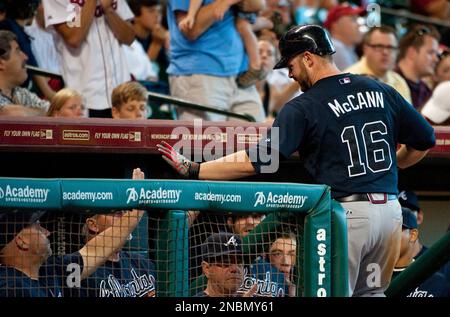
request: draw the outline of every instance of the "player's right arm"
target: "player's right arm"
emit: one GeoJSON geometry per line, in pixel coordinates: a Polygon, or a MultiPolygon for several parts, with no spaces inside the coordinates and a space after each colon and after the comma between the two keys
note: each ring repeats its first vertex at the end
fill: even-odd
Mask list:
{"type": "Polygon", "coordinates": [[[69,26],[67,22],[56,24],[54,26],[55,30],[60,34],[66,44],[73,48],[78,48],[85,40],[89,30],[94,18],[96,7],[96,0],[86,0],[84,6],[80,9],[79,13],[81,16],[78,25],[69,26]]]}
{"type": "Polygon", "coordinates": [[[242,150],[237,152],[218,159],[200,164],[199,179],[210,180],[230,180],[242,178],[254,175],[256,174],[254,167],[251,163],[246,151],[242,150]]]}
{"type": "Polygon", "coordinates": [[[256,172],[246,152],[247,151],[240,151],[215,160],[203,163],[197,163],[191,161],[179,153],[171,146],[164,141],[157,145],[159,151],[162,155],[162,158],[170,165],[181,175],[186,178],[196,179],[221,180],[231,180],[250,176],[256,174],[256,172]]]}

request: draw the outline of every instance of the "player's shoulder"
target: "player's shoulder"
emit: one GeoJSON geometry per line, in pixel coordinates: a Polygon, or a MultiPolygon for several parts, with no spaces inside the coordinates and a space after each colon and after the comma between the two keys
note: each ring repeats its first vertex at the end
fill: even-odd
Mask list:
{"type": "Polygon", "coordinates": [[[0,266],[0,278],[10,276],[18,276],[23,275],[23,273],[16,269],[12,267],[1,265],[0,266]]]}

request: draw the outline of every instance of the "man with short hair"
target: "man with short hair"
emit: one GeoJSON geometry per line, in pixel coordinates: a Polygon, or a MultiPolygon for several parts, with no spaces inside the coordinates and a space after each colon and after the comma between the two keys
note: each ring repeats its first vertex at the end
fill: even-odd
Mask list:
{"type": "Polygon", "coordinates": [[[439,55],[439,59],[437,64],[436,65],[435,70],[435,74],[434,74],[432,79],[434,84],[435,84],[435,88],[439,83],[441,83],[445,81],[450,81],[450,48],[446,47],[443,47],[442,50],[439,55]]]}
{"type": "Polygon", "coordinates": [[[363,55],[359,61],[345,70],[346,71],[351,73],[371,76],[391,86],[405,98],[408,102],[412,102],[409,88],[405,80],[397,73],[393,71],[395,64],[397,54],[398,44],[397,37],[394,29],[388,26],[372,27],[363,37],[363,55]]]}
{"type": "Polygon", "coordinates": [[[355,46],[361,43],[362,35],[357,22],[357,18],[366,14],[364,7],[353,7],[348,4],[339,4],[329,10],[326,21],[325,20],[324,25],[330,32],[332,41],[335,47],[336,51],[333,57],[334,62],[339,69],[343,70],[352,65],[358,61],[358,57],[355,51],[355,46]]]}
{"type": "MultiPolygon", "coordinates": [[[[166,70],[169,64],[168,54],[166,50],[169,38],[169,31],[161,24],[162,17],[160,0],[128,0],[128,5],[135,16],[132,21],[132,24],[136,34],[136,40],[145,52],[147,58],[157,65],[159,72],[156,77],[160,80],[167,83],[168,79],[166,70]]],[[[134,68],[140,67],[137,64],[134,68]]]]}
{"type": "Polygon", "coordinates": [[[279,44],[282,57],[274,68],[288,67],[290,77],[296,80],[304,93],[288,102],[282,109],[275,120],[269,133],[255,146],[215,160],[202,163],[191,162],[163,141],[158,147],[164,159],[184,177],[194,179],[228,180],[251,176],[260,173],[272,172],[279,161],[287,159],[294,153],[299,153],[309,174],[315,183],[331,186],[331,196],[342,203],[347,212],[349,271],[349,294],[355,296],[382,296],[390,281],[394,265],[399,253],[401,228],[401,211],[397,196],[397,169],[410,167],[421,160],[435,143],[434,130],[419,113],[390,86],[364,76],[342,73],[333,62],[332,55],[335,51],[328,34],[322,27],[315,25],[295,26],[283,35],[279,44]],[[380,283],[368,283],[374,262],[378,264],[380,283]],[[398,143],[402,144],[396,151],[398,143]]]}
{"type": "Polygon", "coordinates": [[[424,77],[429,76],[434,74],[435,67],[438,60],[438,48],[440,36],[436,29],[432,26],[416,25],[400,39],[398,61],[396,70],[406,81],[410,89],[412,99],[412,103],[416,109],[420,109],[431,96],[432,91],[422,79],[424,77]]]}
{"type": "Polygon", "coordinates": [[[17,38],[12,32],[1,30],[0,33],[0,114],[12,113],[26,115],[45,115],[50,104],[46,101],[42,100],[36,95],[25,88],[20,87],[26,80],[28,76],[25,66],[26,66],[27,56],[21,50],[17,42],[17,38]],[[15,111],[7,111],[10,108],[15,111]]]}

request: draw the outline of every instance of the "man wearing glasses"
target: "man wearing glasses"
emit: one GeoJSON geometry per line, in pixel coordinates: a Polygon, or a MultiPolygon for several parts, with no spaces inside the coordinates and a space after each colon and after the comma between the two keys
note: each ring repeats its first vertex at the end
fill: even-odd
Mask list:
{"type": "Polygon", "coordinates": [[[395,64],[397,53],[397,49],[398,41],[394,29],[387,26],[373,27],[364,35],[363,42],[363,55],[360,61],[348,68],[346,71],[352,73],[366,75],[372,77],[393,87],[398,92],[410,103],[412,102],[410,90],[405,80],[400,75],[393,71],[395,64]]]}

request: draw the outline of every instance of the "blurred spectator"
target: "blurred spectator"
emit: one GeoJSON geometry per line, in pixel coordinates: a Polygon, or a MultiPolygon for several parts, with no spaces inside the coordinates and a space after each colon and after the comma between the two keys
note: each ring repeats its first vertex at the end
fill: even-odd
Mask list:
{"type": "Polygon", "coordinates": [[[450,4],[448,0],[411,0],[411,8],[413,12],[428,16],[434,18],[445,20],[449,21],[450,17],[450,4]]]}
{"type": "Polygon", "coordinates": [[[435,68],[435,72],[432,78],[433,82],[435,86],[444,81],[446,81],[450,80],[450,49],[446,47],[445,47],[439,55],[439,60],[435,68]]]}
{"type": "Polygon", "coordinates": [[[140,43],[135,39],[132,44],[128,46],[123,45],[122,47],[129,66],[129,69],[134,78],[135,79],[141,81],[151,81],[155,82],[158,81],[157,66],[151,61],[140,43]]]}
{"type": "Polygon", "coordinates": [[[431,90],[421,78],[433,75],[436,64],[438,61],[438,47],[440,36],[433,26],[415,25],[412,29],[405,34],[400,40],[398,61],[396,70],[406,81],[410,89],[412,99],[412,103],[416,109],[420,109],[431,96],[431,90]]]}
{"type": "MultiPolygon", "coordinates": [[[[280,30],[280,35],[289,29],[293,22],[292,19],[292,2],[289,0],[266,0],[266,7],[260,14],[265,17],[272,18],[274,13],[280,16],[280,25],[284,29],[280,30]]],[[[277,33],[278,34],[278,30],[277,33]]]]}
{"type": "Polygon", "coordinates": [[[268,73],[267,77],[256,84],[257,89],[263,103],[264,110],[269,118],[275,115],[285,103],[297,95],[300,89],[297,83],[291,79],[290,79],[286,73],[284,78],[280,71],[282,70],[273,70],[276,60],[277,50],[270,40],[259,40],[258,43],[259,51],[261,58],[262,66],[268,73]],[[277,75],[271,75],[276,72],[279,78],[276,78],[277,75]],[[283,84],[279,84],[281,80],[283,84]]]}
{"type": "Polygon", "coordinates": [[[340,3],[336,0],[293,0],[294,12],[295,17],[295,21],[297,25],[306,24],[321,24],[326,18],[327,12],[340,3]]]}
{"type": "Polygon", "coordinates": [[[81,94],[75,90],[68,88],[64,88],[56,93],[51,100],[51,103],[46,116],[55,117],[60,117],[77,118],[86,116],[86,111],[83,98],[81,94]]]}
{"type": "MultiPolygon", "coordinates": [[[[39,2],[36,0],[6,0],[5,3],[6,15],[6,19],[0,22],[0,29],[4,30],[8,30],[12,32],[16,35],[19,46],[23,52],[27,55],[28,59],[27,64],[32,66],[39,67],[33,52],[31,42],[32,38],[25,32],[25,27],[31,25],[35,15],[39,2]]],[[[22,86],[30,88],[30,80],[32,79],[35,86],[33,90],[37,90],[39,94],[47,99],[51,99],[55,92],[48,84],[48,78],[38,75],[34,75],[27,79],[22,86]]]]}
{"type": "Polygon", "coordinates": [[[364,35],[363,42],[363,55],[359,62],[358,62],[345,70],[351,73],[366,75],[373,77],[391,86],[399,92],[408,102],[412,102],[409,88],[405,80],[400,75],[393,71],[397,54],[397,49],[398,41],[393,28],[386,26],[382,26],[380,27],[373,27],[364,35]]]}
{"type": "Polygon", "coordinates": [[[11,115],[10,109],[17,113],[21,113],[25,115],[44,115],[49,107],[49,102],[42,100],[35,94],[24,88],[20,87],[28,77],[25,66],[28,58],[21,50],[18,44],[16,35],[9,31],[2,30],[0,33],[0,105],[3,115],[7,114],[11,115]]]}
{"type": "MultiPolygon", "coordinates": [[[[135,16],[132,22],[134,30],[136,34],[136,39],[141,45],[143,49],[146,53],[157,73],[155,77],[159,80],[167,83],[168,81],[166,70],[169,64],[167,52],[168,52],[169,34],[168,30],[161,25],[162,15],[160,1],[158,0],[127,0],[131,10],[135,16]]],[[[135,69],[138,63],[133,63],[136,64],[135,69]]],[[[134,48],[134,42],[132,46],[134,48]]]]}
{"type": "Polygon", "coordinates": [[[336,52],[333,56],[333,60],[337,66],[341,71],[354,64],[358,61],[358,57],[355,51],[355,46],[361,43],[363,35],[360,30],[357,20],[358,17],[366,14],[366,10],[362,7],[353,7],[348,4],[342,4],[334,7],[328,11],[327,18],[323,25],[330,31],[332,41],[335,47],[336,52]]]}
{"type": "Polygon", "coordinates": [[[6,19],[6,9],[5,2],[6,1],[2,0],[0,2],[0,22],[6,19]]]}
{"type": "MultiPolygon", "coordinates": [[[[259,80],[263,79],[267,75],[261,67],[261,61],[257,45],[257,39],[254,30],[257,19],[256,13],[248,13],[244,11],[238,6],[232,6],[232,12],[234,13],[235,17],[236,28],[242,39],[246,53],[249,59],[249,66],[247,70],[239,74],[237,78],[237,82],[240,87],[245,88],[252,86],[259,80]]],[[[187,32],[192,29],[195,22],[196,16],[202,4],[202,0],[190,0],[187,15],[179,21],[178,26],[182,32],[187,32]]],[[[224,14],[230,9],[226,1],[222,3],[216,8],[215,13],[217,19],[223,19],[224,14]]],[[[263,23],[258,23],[259,25],[255,28],[259,28],[263,23]]]]}
{"type": "Polygon", "coordinates": [[[106,0],[99,2],[95,0],[74,1],[64,0],[43,0],[46,28],[52,26],[56,32],[55,40],[56,48],[60,57],[63,77],[67,87],[75,89],[81,93],[86,99],[90,117],[111,117],[111,94],[114,87],[131,79],[127,63],[123,52],[120,48],[120,44],[130,45],[134,39],[134,32],[130,23],[125,21],[132,19],[133,15],[125,0],[106,0]]]}
{"type": "MultiPolygon", "coordinates": [[[[413,255],[415,246],[419,235],[419,231],[417,228],[417,222],[415,217],[410,208],[402,207],[402,214],[403,218],[401,243],[400,252],[400,257],[395,266],[393,274],[393,279],[398,277],[397,276],[402,272],[414,261],[413,255]]],[[[450,281],[447,280],[442,272],[437,271],[407,295],[407,297],[450,297],[450,281]]]]}
{"type": "Polygon", "coordinates": [[[22,116],[33,116],[36,114],[31,113],[24,107],[20,105],[10,105],[8,106],[0,107],[0,116],[15,116],[13,117],[22,116]]]}
{"type": "MultiPolygon", "coordinates": [[[[38,67],[50,72],[61,74],[61,66],[60,66],[58,53],[55,47],[53,35],[45,29],[45,21],[42,1],[36,10],[36,14],[31,25],[25,27],[25,31],[29,36],[31,40],[31,49],[37,62],[38,67]]],[[[60,79],[54,78],[49,78],[47,79],[48,84],[53,91],[57,91],[63,88],[64,83],[60,79]]]]}
{"type": "Polygon", "coordinates": [[[112,117],[115,119],[147,119],[147,100],[148,102],[147,92],[146,88],[137,82],[127,82],[118,86],[113,90],[112,95],[112,117]]]}
{"type": "Polygon", "coordinates": [[[433,92],[431,98],[427,102],[423,108],[421,112],[423,116],[429,120],[432,124],[441,125],[450,125],[450,80],[441,83],[437,86],[433,92]]]}
{"type": "MultiPolygon", "coordinates": [[[[228,8],[233,4],[225,1],[214,1],[208,0],[203,3],[197,15],[195,23],[191,29],[182,31],[178,27],[178,23],[186,16],[188,9],[188,2],[180,0],[168,0],[168,19],[170,35],[171,58],[168,70],[171,92],[173,96],[185,99],[193,102],[207,105],[241,114],[246,113],[251,115],[258,121],[263,121],[265,117],[261,101],[255,87],[238,88],[236,81],[237,74],[247,70],[248,64],[242,40],[236,29],[234,16],[228,8]],[[219,10],[225,13],[222,20],[215,15],[215,11],[219,10]],[[223,5],[229,10],[224,11],[223,5]]],[[[214,121],[227,120],[226,116],[185,109],[179,109],[180,119],[202,118],[208,120],[214,121]]],[[[242,4],[248,12],[256,12],[264,6],[264,0],[242,0],[242,4]]]]}

